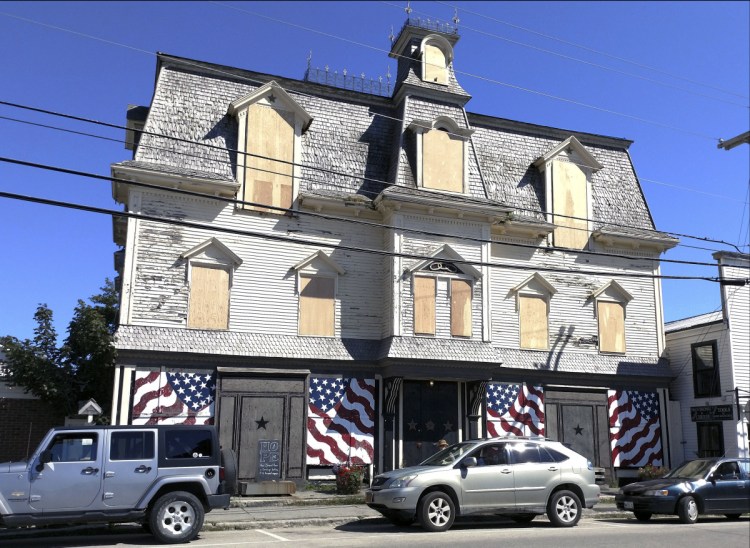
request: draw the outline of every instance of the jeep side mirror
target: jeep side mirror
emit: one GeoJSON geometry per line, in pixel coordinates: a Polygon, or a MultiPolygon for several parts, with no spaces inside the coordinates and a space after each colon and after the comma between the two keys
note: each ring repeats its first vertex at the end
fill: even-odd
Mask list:
{"type": "Polygon", "coordinates": [[[52,452],[49,450],[44,450],[40,455],[38,464],[36,466],[36,471],[41,472],[44,468],[45,464],[52,461],[52,452]]]}
{"type": "Polygon", "coordinates": [[[476,467],[477,465],[477,459],[474,457],[467,457],[461,461],[461,466],[467,468],[472,467],[476,467]]]}

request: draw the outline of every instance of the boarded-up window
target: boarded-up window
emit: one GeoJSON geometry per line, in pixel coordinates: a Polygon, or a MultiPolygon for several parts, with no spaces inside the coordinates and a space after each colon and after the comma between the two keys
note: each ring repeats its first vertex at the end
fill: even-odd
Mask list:
{"type": "Polygon", "coordinates": [[[335,300],[335,279],[330,277],[309,277],[301,276],[299,281],[300,285],[299,316],[299,335],[318,336],[334,336],[335,300]]]}
{"type": "Polygon", "coordinates": [[[427,188],[462,193],[464,189],[464,156],[463,152],[464,144],[462,139],[441,129],[433,129],[423,134],[423,186],[427,188]]]}
{"type": "Polygon", "coordinates": [[[227,268],[192,265],[191,270],[188,322],[188,328],[205,329],[228,329],[229,311],[229,272],[227,268]]]}
{"type": "Polygon", "coordinates": [[[598,301],[597,308],[599,331],[599,345],[600,351],[604,352],[625,353],[626,349],[625,340],[624,315],[624,307],[621,303],[598,301]]]}
{"type": "Polygon", "coordinates": [[[440,48],[428,44],[424,46],[424,81],[433,83],[448,84],[448,73],[445,55],[440,48]]]}
{"type": "Polygon", "coordinates": [[[557,227],[554,231],[554,246],[575,249],[584,249],[588,242],[588,222],[584,219],[588,217],[587,194],[587,180],[586,175],[575,163],[556,161],[553,164],[553,179],[552,184],[554,223],[557,227]]]}
{"type": "Polygon", "coordinates": [[[471,337],[472,333],[472,290],[471,283],[465,280],[451,279],[451,336],[471,337]]]}
{"type": "Polygon", "coordinates": [[[414,298],[414,333],[435,335],[435,308],[436,286],[436,279],[432,277],[415,277],[413,290],[414,298]]]}
{"type": "MultiPolygon", "coordinates": [[[[248,107],[245,150],[248,154],[245,159],[245,176],[243,200],[285,208],[291,208],[293,195],[292,167],[294,144],[294,115],[290,113],[259,104],[255,104],[248,107]]],[[[281,212],[261,207],[247,207],[259,211],[269,211],[281,212]]]]}
{"type": "Polygon", "coordinates": [[[520,334],[520,348],[545,350],[549,348],[548,323],[547,302],[545,298],[537,296],[519,296],[520,334]]]}

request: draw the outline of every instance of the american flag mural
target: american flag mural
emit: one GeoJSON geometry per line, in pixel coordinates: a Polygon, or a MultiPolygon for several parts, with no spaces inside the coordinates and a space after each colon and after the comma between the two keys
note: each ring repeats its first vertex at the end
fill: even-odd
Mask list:
{"type": "Polygon", "coordinates": [[[307,424],[307,464],[335,464],[348,462],[355,464],[373,464],[375,404],[375,379],[366,379],[331,377],[311,377],[309,392],[309,408],[307,424]]]}
{"type": "Polygon", "coordinates": [[[214,372],[198,371],[187,372],[143,371],[136,371],[133,388],[132,425],[157,424],[213,424],[216,380],[214,372]]]}
{"type": "Polygon", "coordinates": [[[495,437],[510,434],[521,436],[529,436],[544,435],[544,392],[542,386],[532,386],[525,384],[495,384],[489,383],[486,389],[486,419],[488,436],[495,437]]]}
{"type": "Polygon", "coordinates": [[[619,390],[608,390],[608,404],[609,426],[612,461],[615,466],[624,466],[641,467],[649,464],[653,466],[661,466],[663,457],[662,450],[659,410],[659,398],[657,392],[646,392],[619,390]]]}

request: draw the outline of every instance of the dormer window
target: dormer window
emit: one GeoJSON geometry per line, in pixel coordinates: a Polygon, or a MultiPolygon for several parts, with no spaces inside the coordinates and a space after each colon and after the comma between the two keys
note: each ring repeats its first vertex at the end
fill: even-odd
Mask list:
{"type": "Polygon", "coordinates": [[[593,214],[591,184],[592,174],[603,167],[574,136],[571,136],[535,162],[536,166],[545,173],[548,221],[554,223],[553,246],[578,250],[586,249],[591,231],[591,219],[593,214]]]}
{"type": "Polygon", "coordinates": [[[449,42],[444,37],[437,35],[430,35],[425,37],[422,41],[420,50],[422,59],[422,80],[425,82],[447,85],[449,78],[449,66],[453,59],[453,50],[449,42]]]}
{"type": "Polygon", "coordinates": [[[416,133],[417,141],[417,182],[418,186],[428,189],[457,193],[465,193],[468,176],[467,161],[468,145],[468,139],[474,130],[461,128],[457,123],[450,118],[441,116],[433,121],[415,120],[408,126],[416,133]]]}
{"type": "Polygon", "coordinates": [[[217,238],[211,238],[183,253],[180,258],[187,260],[187,282],[189,289],[187,323],[187,327],[195,329],[224,330],[229,328],[230,310],[230,289],[232,285],[233,273],[241,264],[242,260],[217,238]]]}
{"type": "Polygon", "coordinates": [[[293,267],[297,274],[298,312],[298,335],[303,336],[312,336],[333,337],[335,333],[336,315],[336,294],[338,277],[345,274],[345,270],[320,250],[293,267]]]}
{"type": "Polygon", "coordinates": [[[516,297],[516,308],[519,318],[519,344],[522,349],[549,350],[549,311],[551,298],[557,291],[541,274],[535,273],[510,290],[516,297]]]}
{"type": "Polygon", "coordinates": [[[229,114],[237,117],[239,126],[237,164],[237,177],[240,184],[240,201],[251,203],[239,206],[251,210],[281,214],[293,207],[298,190],[301,135],[312,121],[311,116],[273,80],[250,94],[232,103],[229,108],[229,114]]]}
{"type": "Polygon", "coordinates": [[[595,308],[598,326],[599,351],[603,353],[611,353],[624,354],[626,350],[626,332],[625,328],[626,306],[633,298],[620,284],[613,280],[592,294],[592,298],[595,303],[595,308]]]}

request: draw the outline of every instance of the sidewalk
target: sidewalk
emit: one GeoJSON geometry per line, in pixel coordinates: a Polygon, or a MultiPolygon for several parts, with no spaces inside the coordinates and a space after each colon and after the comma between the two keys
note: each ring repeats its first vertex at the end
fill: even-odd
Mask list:
{"type": "MultiPolygon", "coordinates": [[[[296,527],[310,525],[368,524],[387,523],[381,514],[365,505],[363,493],[359,495],[339,495],[314,491],[301,491],[293,495],[268,497],[233,497],[230,508],[226,510],[214,510],[206,515],[204,525],[205,530],[218,530],[296,527]]],[[[603,486],[601,501],[592,509],[585,509],[582,518],[611,517],[632,517],[632,512],[618,511],[614,503],[615,490],[603,486]]],[[[539,520],[547,518],[540,515],[539,520]]]]}

